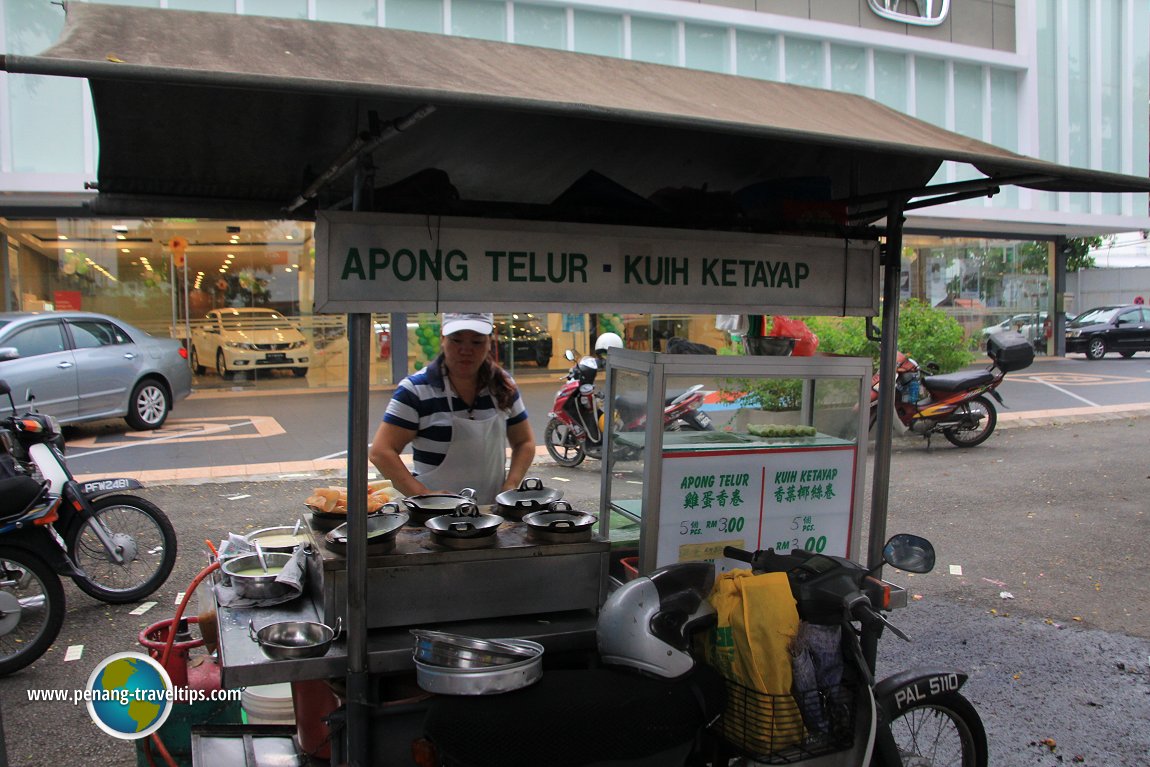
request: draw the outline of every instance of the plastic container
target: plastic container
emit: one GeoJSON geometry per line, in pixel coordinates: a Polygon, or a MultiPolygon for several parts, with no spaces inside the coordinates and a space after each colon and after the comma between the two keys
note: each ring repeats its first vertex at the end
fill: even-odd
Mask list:
{"type": "Polygon", "coordinates": [[[241,705],[249,724],[295,725],[295,714],[291,683],[277,683],[268,685],[252,686],[244,689],[241,696],[241,705]]]}

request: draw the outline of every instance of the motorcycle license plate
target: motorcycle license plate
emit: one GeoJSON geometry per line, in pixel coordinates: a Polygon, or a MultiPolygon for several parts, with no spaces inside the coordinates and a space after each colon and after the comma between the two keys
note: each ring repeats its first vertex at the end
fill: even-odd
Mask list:
{"type": "Polygon", "coordinates": [[[285,353],[269,353],[265,355],[266,362],[284,362],[288,359],[285,353]]]}
{"type": "Polygon", "coordinates": [[[702,412],[697,412],[695,417],[697,422],[700,426],[705,427],[710,426],[712,422],[709,416],[702,412]]]}

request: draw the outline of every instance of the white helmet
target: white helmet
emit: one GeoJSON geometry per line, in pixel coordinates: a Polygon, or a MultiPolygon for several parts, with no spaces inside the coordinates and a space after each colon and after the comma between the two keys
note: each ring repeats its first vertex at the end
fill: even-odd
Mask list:
{"type": "Polygon", "coordinates": [[[611,332],[607,332],[600,335],[596,340],[594,349],[596,353],[601,352],[606,353],[609,349],[616,348],[623,348],[624,344],[621,338],[618,334],[611,332]]]}
{"type": "Polygon", "coordinates": [[[670,565],[628,582],[616,590],[604,604],[597,622],[597,643],[603,664],[625,666],[666,678],[674,678],[689,672],[695,665],[689,652],[691,636],[698,629],[716,625],[716,611],[707,600],[715,580],[714,564],[702,562],[684,562],[670,565]]]}

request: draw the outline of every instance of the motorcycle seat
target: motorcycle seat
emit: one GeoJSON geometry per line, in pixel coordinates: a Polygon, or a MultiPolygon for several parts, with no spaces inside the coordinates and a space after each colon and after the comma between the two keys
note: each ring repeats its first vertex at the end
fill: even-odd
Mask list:
{"type": "Polygon", "coordinates": [[[996,377],[989,371],[982,371],[968,371],[943,375],[930,376],[924,377],[923,384],[928,390],[953,392],[965,390],[992,383],[996,377]]]}
{"type": "MultiPolygon", "coordinates": [[[[615,400],[616,405],[621,411],[630,413],[646,411],[647,397],[645,392],[631,392],[618,395],[615,400]]],[[[668,405],[675,399],[685,393],[688,389],[680,389],[676,390],[667,390],[664,407],[668,405]]]]}
{"type": "Polygon", "coordinates": [[[0,519],[5,519],[20,516],[42,496],[46,486],[27,476],[17,476],[9,478],[0,479],[0,499],[4,499],[0,506],[0,519]]]}

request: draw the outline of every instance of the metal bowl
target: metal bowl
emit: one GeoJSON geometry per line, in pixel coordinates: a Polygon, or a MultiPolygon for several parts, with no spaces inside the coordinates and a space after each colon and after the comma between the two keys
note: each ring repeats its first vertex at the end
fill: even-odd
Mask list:
{"type": "Polygon", "coordinates": [[[326,654],[332,643],[341,630],[341,620],[337,619],[335,629],[322,623],[303,621],[289,621],[272,623],[256,631],[253,622],[249,620],[249,637],[259,644],[265,655],[274,660],[283,660],[319,657],[326,654]]]}
{"type": "Polygon", "coordinates": [[[266,528],[254,531],[244,536],[248,543],[254,545],[257,540],[265,553],[292,553],[297,545],[307,544],[311,542],[310,536],[307,528],[301,525],[297,532],[294,526],[282,526],[266,528]]]}
{"type": "Polygon", "coordinates": [[[292,554],[276,553],[265,553],[264,558],[269,571],[264,573],[257,554],[247,554],[225,561],[221,566],[222,571],[230,580],[233,588],[240,597],[259,600],[281,598],[293,590],[289,584],[277,582],[276,578],[291,559],[292,554]]]}
{"type": "Polygon", "coordinates": [[[436,666],[464,669],[487,668],[522,661],[535,655],[533,647],[526,647],[514,640],[489,640],[441,632],[416,629],[410,632],[416,639],[413,654],[415,660],[436,666]]]}

